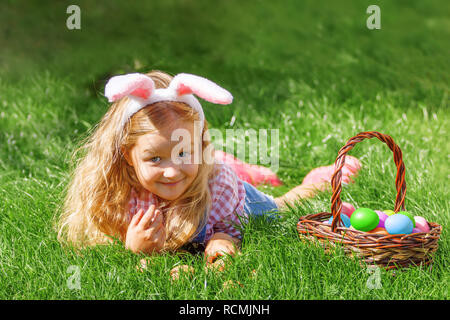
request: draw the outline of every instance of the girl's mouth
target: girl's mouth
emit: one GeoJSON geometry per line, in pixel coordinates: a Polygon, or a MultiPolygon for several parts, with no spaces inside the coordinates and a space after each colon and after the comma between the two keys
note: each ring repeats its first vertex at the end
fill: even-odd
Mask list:
{"type": "Polygon", "coordinates": [[[181,180],[174,182],[166,183],[168,182],[159,182],[162,184],[169,187],[177,185],[179,183],[185,179],[181,179],[181,180]]]}

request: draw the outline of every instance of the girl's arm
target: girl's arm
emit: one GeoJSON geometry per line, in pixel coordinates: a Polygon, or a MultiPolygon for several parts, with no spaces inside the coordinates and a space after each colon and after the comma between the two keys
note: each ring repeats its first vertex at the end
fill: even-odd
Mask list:
{"type": "Polygon", "coordinates": [[[238,251],[238,247],[240,243],[240,239],[230,236],[229,234],[221,232],[217,232],[211,237],[206,246],[205,251],[205,257],[214,257],[218,255],[228,254],[233,255],[238,251]]]}
{"type": "Polygon", "coordinates": [[[294,204],[301,199],[311,198],[315,196],[318,192],[323,191],[330,188],[331,186],[329,182],[322,182],[313,184],[302,185],[295,187],[282,196],[274,199],[275,203],[277,204],[278,208],[283,209],[287,208],[288,205],[292,206],[296,205],[294,204]]]}

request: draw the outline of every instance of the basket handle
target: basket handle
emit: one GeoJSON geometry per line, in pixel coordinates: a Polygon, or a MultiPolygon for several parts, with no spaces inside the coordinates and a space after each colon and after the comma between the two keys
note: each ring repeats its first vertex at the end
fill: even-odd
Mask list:
{"type": "Polygon", "coordinates": [[[405,210],[405,204],[404,206],[406,192],[405,173],[405,167],[403,162],[401,149],[397,145],[390,136],[374,131],[370,131],[368,132],[362,132],[351,138],[347,142],[339,151],[338,155],[335,162],[335,171],[331,180],[332,190],[331,207],[331,211],[333,218],[331,226],[333,232],[336,232],[337,226],[342,223],[341,220],[340,215],[342,208],[342,202],[340,198],[340,194],[342,189],[341,185],[342,175],[342,169],[345,163],[346,154],[353,148],[355,144],[365,139],[370,139],[374,137],[387,144],[387,145],[393,152],[394,159],[397,169],[397,174],[395,182],[397,193],[394,212],[397,212],[401,210],[405,210]]]}

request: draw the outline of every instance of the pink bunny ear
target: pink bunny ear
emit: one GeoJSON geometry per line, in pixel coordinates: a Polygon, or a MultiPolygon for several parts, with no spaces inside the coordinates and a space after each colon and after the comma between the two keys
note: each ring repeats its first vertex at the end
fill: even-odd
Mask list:
{"type": "Polygon", "coordinates": [[[146,99],[151,95],[154,90],[154,84],[153,80],[149,77],[143,74],[135,73],[112,77],[108,82],[105,87],[105,95],[108,99],[110,103],[120,99],[125,96],[130,95],[146,99]]]}
{"type": "Polygon", "coordinates": [[[170,87],[176,91],[179,96],[192,93],[205,100],[217,104],[229,104],[233,101],[233,96],[226,90],[219,86],[215,83],[205,78],[190,74],[182,73],[175,76],[171,82],[170,87]]]}

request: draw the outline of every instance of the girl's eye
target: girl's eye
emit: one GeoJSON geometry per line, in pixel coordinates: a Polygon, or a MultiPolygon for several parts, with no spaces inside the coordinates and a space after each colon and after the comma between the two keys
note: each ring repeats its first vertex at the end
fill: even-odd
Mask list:
{"type": "Polygon", "coordinates": [[[162,159],[159,157],[154,157],[148,160],[154,163],[156,163],[160,161],[162,159]]]}

